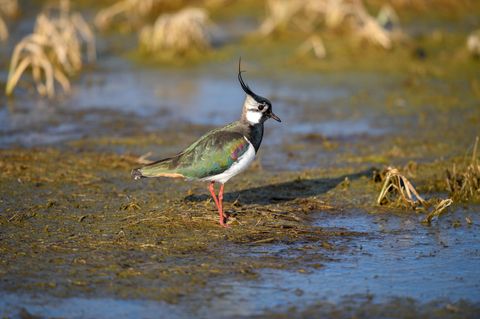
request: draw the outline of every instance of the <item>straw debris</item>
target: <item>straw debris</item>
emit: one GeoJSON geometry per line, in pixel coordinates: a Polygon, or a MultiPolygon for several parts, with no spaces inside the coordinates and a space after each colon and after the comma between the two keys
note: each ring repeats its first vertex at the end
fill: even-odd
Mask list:
{"type": "Polygon", "coordinates": [[[323,59],[327,57],[327,53],[326,48],[323,41],[321,37],[317,35],[313,35],[310,37],[303,43],[301,45],[297,50],[298,54],[303,56],[307,55],[311,53],[318,59],[323,59]]]}
{"type": "Polygon", "coordinates": [[[184,55],[194,53],[201,53],[206,51],[211,48],[211,36],[208,28],[210,23],[206,10],[199,8],[186,8],[176,13],[161,15],[156,21],[153,26],[147,26],[142,29],[140,33],[139,40],[141,48],[150,53],[156,53],[165,56],[172,56],[184,55]]]}
{"type": "Polygon", "coordinates": [[[5,21],[4,20],[0,14],[0,41],[5,41],[8,39],[9,35],[8,28],[5,21]]]}
{"type": "Polygon", "coordinates": [[[479,137],[477,135],[470,162],[465,168],[457,168],[455,164],[452,167],[451,171],[447,169],[446,172],[446,181],[447,189],[452,197],[454,199],[459,201],[476,200],[480,199],[480,163],[477,154],[479,141],[479,137]]]}
{"type": "Polygon", "coordinates": [[[374,174],[374,181],[379,182],[383,182],[383,186],[376,201],[378,205],[389,205],[395,207],[402,207],[428,213],[421,223],[430,224],[433,219],[439,216],[446,211],[447,208],[453,204],[453,199],[449,198],[445,199],[431,198],[427,200],[420,196],[410,181],[395,168],[389,167],[382,172],[374,174]]]}
{"type": "Polygon", "coordinates": [[[432,220],[436,217],[438,218],[449,206],[453,204],[453,200],[449,198],[441,200],[436,204],[431,212],[427,214],[427,216],[423,219],[422,223],[429,224],[430,224],[432,220]]]}
{"type": "Polygon", "coordinates": [[[82,67],[82,46],[86,47],[86,54],[88,62],[93,62],[96,57],[95,38],[93,32],[81,15],[70,11],[69,1],[63,0],[58,8],[52,8],[38,15],[36,21],[33,33],[25,37],[15,46],[12,56],[6,89],[6,94],[10,96],[26,70],[31,70],[33,80],[38,93],[43,96],[55,97],[55,81],[59,83],[65,93],[70,91],[70,83],[68,77],[77,73],[82,67]]]}
{"type": "Polygon", "coordinates": [[[267,14],[258,31],[262,36],[269,36],[275,33],[285,31],[298,31],[306,33],[312,33],[322,25],[328,30],[343,29],[348,31],[354,36],[368,42],[388,50],[392,48],[395,42],[399,42],[407,38],[406,37],[400,27],[398,17],[393,8],[389,6],[384,6],[380,11],[378,19],[369,14],[361,0],[357,1],[351,0],[267,0],[267,14]]]}
{"type": "Polygon", "coordinates": [[[143,19],[154,11],[158,11],[163,6],[167,5],[168,0],[121,0],[123,1],[118,1],[106,8],[99,11],[95,18],[95,24],[97,28],[104,30],[115,24],[122,24],[132,26],[140,24],[143,19]]]}
{"type": "Polygon", "coordinates": [[[469,35],[467,39],[467,48],[470,53],[473,57],[480,58],[480,29],[479,29],[469,34],[469,35]]]}
{"type": "Polygon", "coordinates": [[[378,205],[393,204],[397,206],[402,206],[414,209],[421,205],[425,205],[426,201],[421,197],[407,178],[399,173],[397,168],[388,167],[383,175],[385,176],[382,189],[376,201],[378,205]]]}
{"type": "MultiPolygon", "coordinates": [[[[433,4],[431,0],[389,0],[389,3],[393,6],[398,9],[404,9],[415,10],[421,12],[427,12],[432,10],[432,4],[433,4]]],[[[436,10],[454,10],[460,8],[466,8],[474,2],[471,0],[435,0],[434,4],[436,10]]],[[[379,0],[371,1],[368,3],[375,2],[379,2],[379,0]]]]}
{"type": "Polygon", "coordinates": [[[17,15],[19,11],[18,1],[16,0],[0,0],[0,41],[5,41],[9,38],[9,33],[7,25],[5,18],[11,18],[17,15]]]}

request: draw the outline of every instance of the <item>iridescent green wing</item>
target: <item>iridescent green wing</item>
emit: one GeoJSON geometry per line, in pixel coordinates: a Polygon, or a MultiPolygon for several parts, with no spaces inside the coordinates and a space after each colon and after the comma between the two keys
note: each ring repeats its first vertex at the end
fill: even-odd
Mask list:
{"type": "Polygon", "coordinates": [[[174,160],[176,167],[174,171],[188,178],[197,179],[220,174],[229,168],[247,151],[250,144],[241,133],[218,130],[220,131],[212,131],[193,144],[183,152],[174,160]]]}

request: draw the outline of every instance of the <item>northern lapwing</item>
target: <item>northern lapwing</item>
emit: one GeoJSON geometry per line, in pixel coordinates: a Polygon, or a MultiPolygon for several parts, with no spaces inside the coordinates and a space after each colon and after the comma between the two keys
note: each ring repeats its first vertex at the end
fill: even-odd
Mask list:
{"type": "Polygon", "coordinates": [[[239,59],[238,79],[242,88],[246,94],[240,119],[221,128],[215,129],[207,133],[183,151],[176,155],[133,170],[132,175],[134,179],[150,177],[160,177],[181,178],[189,180],[209,181],[209,190],[218,210],[220,225],[227,227],[227,217],[223,210],[223,199],[224,185],[228,180],[246,169],[253,161],[262,141],[264,130],[264,123],[269,117],[281,123],[280,118],[273,113],[271,101],[254,93],[242,79],[241,63],[239,59]],[[218,198],[215,194],[214,185],[217,181],[220,185],[218,198]]]}

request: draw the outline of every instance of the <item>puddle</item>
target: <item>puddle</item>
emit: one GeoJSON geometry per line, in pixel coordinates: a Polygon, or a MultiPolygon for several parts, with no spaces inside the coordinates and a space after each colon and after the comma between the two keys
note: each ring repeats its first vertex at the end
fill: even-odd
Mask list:
{"type": "MultiPolygon", "coordinates": [[[[416,215],[404,216],[353,213],[340,215],[322,213],[316,223],[327,228],[342,228],[367,234],[349,242],[347,250],[332,250],[332,261],[317,269],[280,270],[268,269],[260,270],[260,280],[237,281],[234,277],[211,281],[199,294],[187,296],[176,305],[150,300],[128,300],[105,298],[57,298],[39,294],[32,295],[1,292],[0,307],[3,316],[15,317],[25,308],[30,314],[51,317],[88,318],[114,318],[135,316],[141,318],[150,318],[167,313],[170,318],[206,317],[219,318],[259,315],[267,311],[285,311],[291,307],[302,309],[319,302],[336,304],[367,297],[377,303],[387,303],[395,298],[411,298],[426,303],[445,300],[453,303],[463,300],[477,305],[480,301],[480,256],[479,225],[476,219],[471,226],[451,227],[451,220],[464,220],[467,213],[460,210],[430,227],[422,226],[416,215]]],[[[253,246],[249,248],[251,255],[273,254],[284,254],[287,259],[291,248],[283,244],[253,246]]],[[[341,238],[333,245],[343,245],[341,238]]]]}
{"type": "Polygon", "coordinates": [[[37,316],[53,318],[103,318],[107,319],[114,318],[154,318],[159,316],[159,314],[169,314],[169,317],[178,318],[178,319],[190,317],[176,306],[161,302],[142,300],[121,300],[105,298],[91,299],[77,297],[61,299],[43,295],[33,295],[19,294],[0,292],[0,315],[3,318],[34,318],[30,316],[37,316]]]}
{"type": "MultiPolygon", "coordinates": [[[[126,122],[133,118],[142,124],[136,126],[147,131],[157,131],[170,128],[173,123],[193,124],[211,126],[222,126],[239,118],[244,97],[244,93],[238,83],[235,69],[231,63],[212,66],[210,65],[186,69],[168,69],[139,67],[124,58],[114,57],[104,57],[98,64],[96,69],[85,73],[74,83],[71,96],[64,96],[52,101],[34,98],[26,92],[20,93],[12,100],[0,99],[0,103],[5,107],[0,108],[0,148],[6,148],[14,145],[26,147],[55,144],[60,142],[73,140],[86,135],[101,135],[105,128],[113,127],[118,120],[126,122]],[[65,125],[70,128],[67,133],[63,133],[65,125]]],[[[352,92],[352,88],[333,85],[319,75],[313,75],[281,81],[262,77],[253,70],[245,79],[256,92],[273,100],[275,112],[281,116],[283,124],[267,122],[265,144],[276,145],[280,144],[293,135],[313,133],[328,136],[336,136],[349,137],[362,134],[381,135],[386,131],[373,126],[367,115],[348,120],[336,118],[349,113],[344,105],[332,113],[327,103],[337,100],[347,99],[352,92]],[[314,122],[303,120],[299,115],[311,112],[312,107],[324,115],[322,119],[314,122]]],[[[127,128],[115,127],[115,134],[123,134],[127,128]]]]}
{"type": "Polygon", "coordinates": [[[387,130],[382,128],[378,128],[371,125],[367,119],[361,119],[359,120],[341,120],[318,123],[302,123],[294,126],[291,130],[293,133],[304,134],[320,134],[325,137],[338,138],[342,138],[350,136],[363,135],[379,136],[387,133],[387,130]]]}
{"type": "Polygon", "coordinates": [[[324,227],[344,228],[355,231],[368,233],[368,236],[355,238],[351,252],[334,254],[337,261],[328,263],[322,268],[301,272],[294,270],[261,270],[261,279],[254,282],[241,282],[233,280],[225,280],[216,284],[212,289],[222,298],[202,309],[204,313],[211,311],[228,316],[259,314],[266,310],[275,310],[282,311],[294,306],[300,309],[316,302],[338,303],[355,296],[372,296],[375,302],[387,302],[393,298],[413,298],[422,302],[445,300],[453,302],[464,300],[476,303],[480,302],[480,226],[476,223],[470,226],[452,227],[450,219],[463,220],[467,213],[459,211],[452,216],[448,216],[439,223],[428,227],[420,225],[418,216],[397,216],[378,214],[361,215],[357,214],[337,216],[326,213],[319,217],[318,224],[324,227]]]}

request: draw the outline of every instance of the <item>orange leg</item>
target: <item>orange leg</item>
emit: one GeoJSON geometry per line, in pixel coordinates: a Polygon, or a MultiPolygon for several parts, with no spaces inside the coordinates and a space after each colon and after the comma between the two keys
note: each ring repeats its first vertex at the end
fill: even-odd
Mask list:
{"type": "Polygon", "coordinates": [[[223,209],[223,194],[224,186],[225,185],[221,184],[219,193],[218,198],[215,194],[214,183],[216,183],[212,181],[209,185],[209,190],[213,198],[219,213],[219,219],[220,225],[224,226],[225,227],[229,227],[226,223],[227,216],[224,214],[223,209]]]}
{"type": "Polygon", "coordinates": [[[222,215],[225,222],[226,222],[228,217],[227,216],[223,210],[223,198],[224,188],[224,184],[221,184],[218,196],[220,210],[222,211],[222,215]]]}
{"type": "Polygon", "coordinates": [[[218,210],[218,207],[219,203],[215,193],[214,184],[216,183],[212,181],[209,185],[209,190],[217,208],[218,210]]]}

